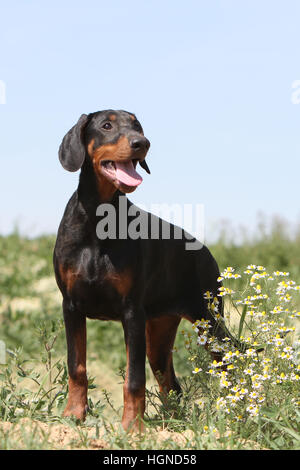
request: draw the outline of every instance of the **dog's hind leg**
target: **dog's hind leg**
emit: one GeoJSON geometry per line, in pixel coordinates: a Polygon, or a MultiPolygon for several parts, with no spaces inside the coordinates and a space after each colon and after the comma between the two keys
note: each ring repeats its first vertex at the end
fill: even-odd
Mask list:
{"type": "Polygon", "coordinates": [[[147,355],[150,365],[159,385],[161,393],[165,394],[172,390],[176,391],[179,395],[181,392],[181,388],[175,374],[173,364],[172,351],[178,326],[182,318],[174,315],[166,315],[161,317],[147,320],[146,325],[146,349],[147,355]]]}

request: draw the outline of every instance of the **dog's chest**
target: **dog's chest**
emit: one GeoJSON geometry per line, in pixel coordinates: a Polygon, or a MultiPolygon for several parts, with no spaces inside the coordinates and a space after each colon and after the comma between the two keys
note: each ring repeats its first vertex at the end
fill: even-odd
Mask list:
{"type": "Polygon", "coordinates": [[[70,266],[60,268],[60,273],[69,296],[75,305],[87,315],[93,318],[110,319],[119,319],[120,313],[125,298],[129,295],[133,285],[133,280],[132,271],[122,263],[113,263],[111,257],[94,250],[85,249],[78,254],[76,263],[70,266]]]}

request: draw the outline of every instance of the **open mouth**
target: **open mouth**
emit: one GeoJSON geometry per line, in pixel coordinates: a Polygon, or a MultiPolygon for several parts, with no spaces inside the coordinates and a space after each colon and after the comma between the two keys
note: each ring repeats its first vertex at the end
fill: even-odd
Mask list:
{"type": "Polygon", "coordinates": [[[125,161],[119,161],[105,160],[100,162],[101,171],[104,175],[108,179],[121,189],[125,187],[127,191],[134,190],[143,180],[141,176],[137,173],[135,169],[139,159],[133,159],[125,161]]]}

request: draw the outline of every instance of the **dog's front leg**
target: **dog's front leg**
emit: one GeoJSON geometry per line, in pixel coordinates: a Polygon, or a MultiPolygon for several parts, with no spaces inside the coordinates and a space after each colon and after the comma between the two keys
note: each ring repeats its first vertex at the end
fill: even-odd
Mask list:
{"type": "Polygon", "coordinates": [[[143,310],[128,309],[125,313],[122,321],[124,332],[126,347],[127,359],[127,363],[125,381],[123,390],[124,396],[124,409],[123,413],[122,424],[125,430],[129,429],[135,431],[143,431],[143,425],[142,421],[145,409],[145,359],[146,351],[145,328],[145,316],[143,310]]]}
{"type": "Polygon", "coordinates": [[[64,301],[63,306],[64,318],[66,333],[68,353],[69,390],[69,393],[67,405],[64,411],[64,416],[75,416],[77,419],[84,420],[87,410],[87,396],[88,382],[86,372],[86,317],[74,308],[72,308],[69,302],[64,301]]]}

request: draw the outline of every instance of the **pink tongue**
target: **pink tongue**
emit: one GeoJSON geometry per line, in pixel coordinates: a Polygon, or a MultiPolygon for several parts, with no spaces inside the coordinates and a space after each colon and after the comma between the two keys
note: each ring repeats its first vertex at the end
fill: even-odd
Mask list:
{"type": "Polygon", "coordinates": [[[128,186],[138,186],[142,181],[142,177],[137,173],[135,169],[132,161],[122,163],[120,162],[116,162],[115,160],[116,172],[116,176],[119,181],[124,184],[128,186]]]}

